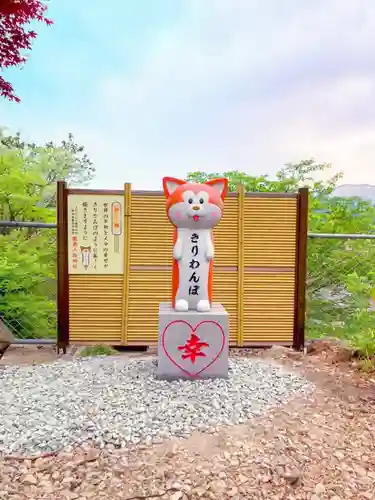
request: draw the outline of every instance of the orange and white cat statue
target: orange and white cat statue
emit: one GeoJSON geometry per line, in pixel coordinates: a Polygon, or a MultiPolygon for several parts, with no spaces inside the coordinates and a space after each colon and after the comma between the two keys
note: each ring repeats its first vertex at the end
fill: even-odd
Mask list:
{"type": "Polygon", "coordinates": [[[228,180],[224,178],[213,179],[202,184],[188,182],[170,177],[163,177],[163,188],[167,200],[166,205],[167,215],[171,223],[175,226],[173,255],[172,288],[172,305],[176,311],[185,312],[189,310],[195,310],[199,312],[210,312],[212,301],[212,284],[214,249],[212,229],[220,222],[223,213],[224,199],[228,190],[228,180]]]}

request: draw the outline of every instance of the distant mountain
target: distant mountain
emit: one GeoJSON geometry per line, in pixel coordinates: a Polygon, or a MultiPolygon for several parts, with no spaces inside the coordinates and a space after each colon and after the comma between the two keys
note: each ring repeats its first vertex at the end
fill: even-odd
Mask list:
{"type": "Polygon", "coordinates": [[[365,200],[375,201],[375,185],[361,184],[344,184],[339,186],[334,190],[333,195],[340,197],[359,197],[365,200]]]}

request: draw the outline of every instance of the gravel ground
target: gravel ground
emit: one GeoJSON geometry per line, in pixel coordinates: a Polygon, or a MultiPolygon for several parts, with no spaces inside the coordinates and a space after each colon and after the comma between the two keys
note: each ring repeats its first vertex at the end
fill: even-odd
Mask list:
{"type": "Polygon", "coordinates": [[[68,362],[60,360],[54,363],[36,366],[6,367],[0,371],[0,452],[7,454],[28,454],[52,451],[71,444],[89,441],[100,447],[110,444],[117,448],[140,443],[155,444],[171,437],[186,437],[194,431],[218,432],[218,426],[241,424],[273,407],[278,406],[297,394],[310,394],[314,386],[303,378],[284,369],[279,365],[256,359],[238,359],[230,361],[230,376],[229,380],[184,381],[166,382],[155,379],[155,365],[149,360],[125,360],[119,357],[98,357],[87,359],[78,359],[68,362]]]}
{"type": "Polygon", "coordinates": [[[67,448],[53,456],[41,457],[0,457],[0,498],[6,500],[147,500],[151,499],[172,500],[375,500],[375,424],[373,414],[375,399],[375,374],[363,375],[349,361],[337,361],[348,358],[343,353],[324,349],[307,356],[282,348],[275,348],[267,352],[241,351],[241,355],[258,356],[268,362],[277,362],[312,382],[315,389],[308,394],[298,395],[285,404],[263,413],[244,424],[233,426],[223,426],[217,434],[194,432],[186,439],[170,439],[158,444],[134,446],[118,449],[109,444],[103,449],[95,448],[90,443],[67,448]]]}

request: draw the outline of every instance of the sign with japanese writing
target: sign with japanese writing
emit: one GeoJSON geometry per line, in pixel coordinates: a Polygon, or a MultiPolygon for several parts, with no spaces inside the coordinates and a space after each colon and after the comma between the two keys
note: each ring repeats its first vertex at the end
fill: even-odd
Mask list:
{"type": "Polygon", "coordinates": [[[124,262],[124,224],[123,199],[117,196],[95,195],[72,195],[68,195],[68,240],[69,274],[123,274],[124,262]]]}
{"type": "Polygon", "coordinates": [[[193,270],[189,278],[189,288],[188,292],[189,296],[192,295],[198,296],[199,294],[200,284],[199,286],[200,280],[199,269],[201,264],[199,260],[199,243],[200,237],[197,232],[193,232],[190,238],[191,248],[190,246],[191,259],[189,262],[189,268],[193,270]]]}

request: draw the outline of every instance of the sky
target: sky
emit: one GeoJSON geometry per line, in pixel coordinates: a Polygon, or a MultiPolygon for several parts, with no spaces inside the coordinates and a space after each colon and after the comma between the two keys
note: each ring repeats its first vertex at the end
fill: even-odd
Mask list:
{"type": "Polygon", "coordinates": [[[273,174],[285,164],[313,157],[318,161],[331,163],[333,172],[344,171],[344,183],[375,183],[375,0],[114,0],[50,0],[48,16],[56,23],[52,27],[37,26],[38,35],[27,63],[22,70],[9,70],[4,75],[12,81],[22,101],[20,105],[0,100],[0,124],[37,142],[60,141],[72,131],[77,142],[83,145],[96,166],[97,174],[91,188],[121,189],[125,182],[131,182],[134,189],[160,189],[162,177],[166,175],[183,178],[191,171],[219,172],[240,170],[252,175],[273,174]]]}

